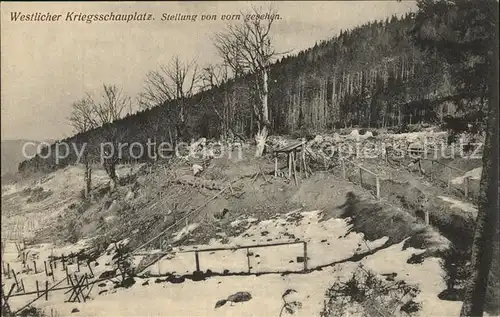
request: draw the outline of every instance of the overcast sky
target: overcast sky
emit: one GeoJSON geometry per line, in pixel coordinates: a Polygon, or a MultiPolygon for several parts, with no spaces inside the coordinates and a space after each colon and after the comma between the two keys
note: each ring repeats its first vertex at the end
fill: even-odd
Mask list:
{"type": "MultiPolygon", "coordinates": [[[[218,61],[215,50],[210,40],[211,34],[224,28],[224,21],[160,21],[162,13],[217,14],[237,13],[250,7],[250,2],[199,2],[93,3],[82,2],[26,3],[1,2],[1,139],[30,139],[34,140],[59,139],[73,134],[68,122],[72,102],[84,96],[86,92],[99,93],[103,83],[117,85],[134,100],[142,88],[146,73],[169,61],[175,53],[188,60],[196,57],[201,65],[218,61]],[[62,14],[62,21],[70,11],[92,14],[97,13],[152,13],[156,21],[144,22],[94,22],[90,24],[83,22],[11,22],[11,12],[62,14]]],[[[394,14],[400,15],[417,8],[415,3],[410,1],[397,2],[393,1],[277,2],[273,4],[282,18],[274,23],[273,36],[274,44],[278,51],[293,50],[297,52],[320,41],[335,36],[342,29],[348,29],[369,21],[383,19],[394,14]]]]}

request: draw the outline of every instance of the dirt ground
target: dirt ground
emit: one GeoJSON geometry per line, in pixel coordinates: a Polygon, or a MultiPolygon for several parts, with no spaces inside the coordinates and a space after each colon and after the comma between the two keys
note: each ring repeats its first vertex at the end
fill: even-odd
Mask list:
{"type": "MultiPolygon", "coordinates": [[[[127,240],[132,251],[139,248],[148,252],[182,247],[210,245],[216,239],[225,245],[245,233],[249,223],[257,226],[285,216],[293,210],[322,210],[321,223],[344,217],[346,197],[354,195],[368,202],[342,231],[346,235],[353,231],[363,235],[367,241],[385,239],[384,247],[399,246],[398,252],[410,249],[405,255],[411,255],[412,247],[433,248],[439,251],[446,247],[448,242],[469,244],[473,230],[474,208],[461,198],[462,193],[430,181],[405,163],[398,166],[389,165],[382,161],[363,161],[362,165],[380,175],[381,201],[376,201],[376,178],[366,173],[360,177],[358,169],[353,166],[346,170],[346,180],[339,165],[312,164],[315,172],[307,178],[300,174],[297,186],[293,180],[274,176],[274,160],[270,154],[258,159],[253,157],[254,148],[245,146],[240,158],[236,155],[207,159],[172,159],[148,164],[124,165],[117,168],[121,184],[112,190],[109,179],[103,170],[95,168],[93,172],[93,187],[90,198],[84,199],[82,195],[84,170],[82,166],[71,166],[44,176],[22,181],[2,187],[2,240],[25,235],[31,238],[31,243],[49,242],[57,246],[72,245],[83,239],[98,238],[89,243],[91,247],[114,241],[127,240]],[[423,224],[423,210],[430,211],[430,228],[423,224]],[[193,168],[195,164],[201,166],[202,171],[194,175],[193,168]],[[412,241],[404,243],[412,236],[412,241]]],[[[449,162],[458,168],[471,170],[478,167],[478,162],[458,162],[449,162]]],[[[461,172],[450,175],[435,172],[434,179],[462,177],[461,172]]],[[[280,170],[287,168],[285,158],[281,158],[278,165],[280,170]]],[[[299,229],[307,232],[311,223],[303,223],[299,229]]],[[[436,260],[431,260],[434,271],[438,272],[436,260]]],[[[431,287],[434,294],[441,287],[436,284],[431,287]]],[[[429,296],[430,307],[437,307],[429,296]]],[[[246,240],[249,244],[253,240],[246,236],[246,240]]],[[[286,236],[281,231],[279,240],[286,236]]],[[[431,257],[438,253],[427,253],[431,257]]],[[[316,237],[322,244],[323,238],[316,237]]]]}

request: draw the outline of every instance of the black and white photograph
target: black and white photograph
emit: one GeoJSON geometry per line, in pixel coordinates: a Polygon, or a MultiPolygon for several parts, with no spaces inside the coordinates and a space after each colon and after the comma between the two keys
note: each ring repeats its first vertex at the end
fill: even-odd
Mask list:
{"type": "Polygon", "coordinates": [[[499,0],[368,0],[362,1],[1,1],[1,315],[8,317],[450,317],[500,316],[499,211],[499,0]]]}

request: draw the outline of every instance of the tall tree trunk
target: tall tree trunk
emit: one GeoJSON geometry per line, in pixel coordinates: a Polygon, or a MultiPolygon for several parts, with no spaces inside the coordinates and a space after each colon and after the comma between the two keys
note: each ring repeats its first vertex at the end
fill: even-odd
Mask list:
{"type": "Polygon", "coordinates": [[[270,124],[269,120],[268,101],[268,76],[267,69],[262,70],[262,77],[263,83],[262,81],[261,102],[261,122],[259,122],[259,130],[255,137],[256,143],[256,150],[255,157],[260,157],[263,155],[268,134],[268,128],[270,124]]]}
{"type": "MultiPolygon", "coordinates": [[[[478,207],[478,215],[472,249],[472,275],[466,288],[464,301],[460,315],[462,317],[479,316],[483,316],[484,307],[487,288],[491,288],[494,283],[498,283],[498,272],[492,272],[497,279],[494,281],[489,281],[490,272],[492,267],[493,253],[498,254],[498,241],[495,241],[495,236],[498,231],[499,219],[498,215],[499,211],[498,200],[498,150],[499,146],[498,113],[496,113],[499,104],[498,87],[498,42],[493,45],[494,49],[491,59],[489,90],[488,118],[483,156],[483,168],[481,177],[478,207]]],[[[498,259],[496,257],[494,266],[498,268],[498,259]]],[[[491,300],[498,301],[498,297],[491,300]]],[[[493,292],[498,294],[498,289],[493,292]]]]}
{"type": "Polygon", "coordinates": [[[89,161],[87,158],[85,165],[85,172],[84,176],[85,184],[85,195],[84,193],[85,198],[89,198],[91,189],[91,185],[92,181],[91,179],[92,173],[92,169],[89,161]]]}

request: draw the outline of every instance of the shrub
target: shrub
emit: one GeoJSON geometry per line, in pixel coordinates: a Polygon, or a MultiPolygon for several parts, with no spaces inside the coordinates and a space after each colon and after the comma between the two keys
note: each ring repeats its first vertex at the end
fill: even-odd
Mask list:
{"type": "Polygon", "coordinates": [[[75,219],[71,219],[66,226],[65,238],[67,242],[72,243],[77,243],[80,238],[80,225],[75,219]]]}
{"type": "MultiPolygon", "coordinates": [[[[30,306],[20,311],[22,312],[18,313],[18,316],[23,317],[44,317],[46,316],[43,311],[39,308],[36,308],[32,306],[30,306]]],[[[8,313],[7,315],[4,316],[8,316],[8,313]]]]}
{"type": "Polygon", "coordinates": [[[346,282],[337,281],[328,289],[326,295],[327,299],[320,315],[322,317],[347,316],[352,314],[364,316],[412,316],[420,311],[421,305],[413,300],[419,292],[418,287],[407,284],[403,281],[384,281],[378,278],[371,272],[366,270],[360,265],[346,282]]]}
{"type": "Polygon", "coordinates": [[[116,270],[120,273],[122,280],[120,285],[127,288],[133,285],[135,282],[133,279],[133,273],[131,256],[129,247],[125,245],[121,245],[115,244],[116,252],[112,258],[113,264],[116,270]]]}
{"type": "Polygon", "coordinates": [[[456,288],[463,288],[465,282],[470,276],[470,262],[471,254],[470,249],[466,249],[453,247],[444,253],[442,258],[440,261],[441,268],[444,270],[443,278],[447,286],[447,290],[452,290],[456,288]]]}

